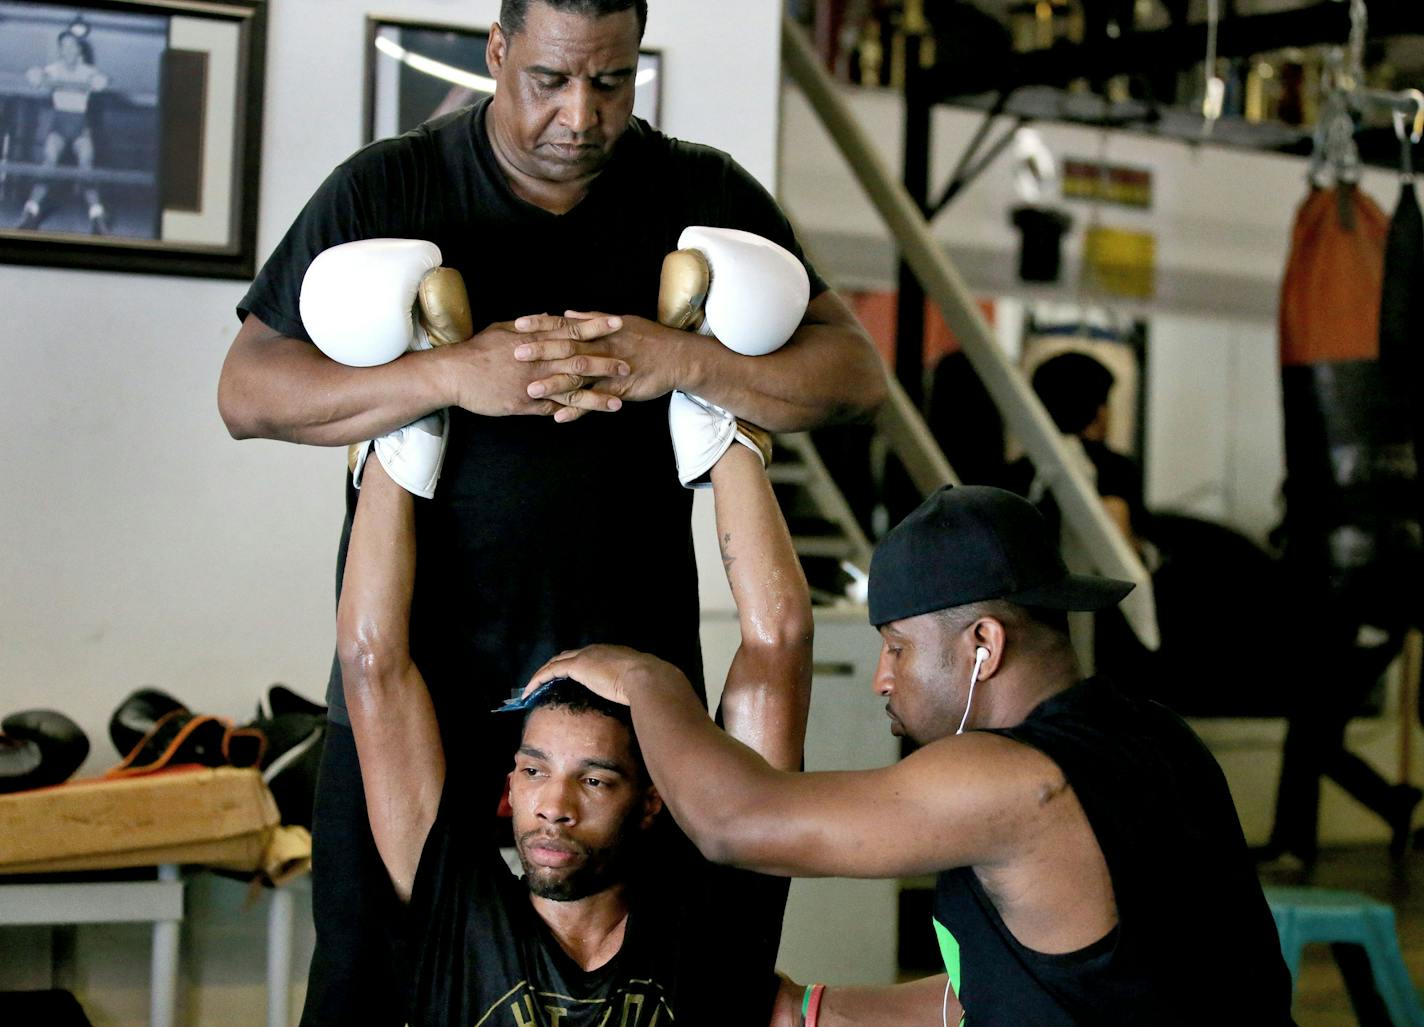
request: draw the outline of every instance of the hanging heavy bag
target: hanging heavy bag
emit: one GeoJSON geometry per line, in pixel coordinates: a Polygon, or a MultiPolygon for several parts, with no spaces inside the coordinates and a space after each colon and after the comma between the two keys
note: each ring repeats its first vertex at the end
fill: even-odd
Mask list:
{"type": "MultiPolygon", "coordinates": [[[[1424,403],[1410,402],[1410,396],[1418,396],[1424,383],[1424,217],[1421,213],[1412,176],[1402,178],[1400,197],[1389,227],[1385,250],[1380,319],[1380,364],[1385,381],[1394,392],[1394,401],[1404,408],[1417,463],[1420,453],[1424,453],[1424,403]]],[[[1424,479],[1417,478],[1415,517],[1424,517],[1424,479]]]]}
{"type": "Polygon", "coordinates": [[[1392,387],[1380,362],[1380,314],[1387,222],[1380,208],[1351,184],[1313,191],[1297,213],[1280,304],[1280,345],[1287,471],[1284,557],[1292,577],[1312,594],[1304,601],[1324,603],[1344,631],[1350,622],[1394,629],[1413,616],[1420,551],[1420,528],[1411,419],[1403,390],[1392,387]]]}

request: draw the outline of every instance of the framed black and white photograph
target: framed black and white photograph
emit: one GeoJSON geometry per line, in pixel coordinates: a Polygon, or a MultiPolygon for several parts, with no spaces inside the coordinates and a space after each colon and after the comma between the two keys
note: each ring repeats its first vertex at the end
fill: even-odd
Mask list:
{"type": "Polygon", "coordinates": [[[264,0],[235,0],[57,3],[0,1],[0,260],[16,263],[248,279],[254,273],[265,5],[264,0]]]}
{"type": "MultiPolygon", "coordinates": [[[[368,19],[366,139],[372,141],[401,134],[434,117],[468,105],[493,92],[496,83],[490,78],[485,55],[490,31],[447,25],[372,18],[368,19]]],[[[634,115],[658,126],[663,55],[655,50],[641,50],[636,74],[634,115]]]]}

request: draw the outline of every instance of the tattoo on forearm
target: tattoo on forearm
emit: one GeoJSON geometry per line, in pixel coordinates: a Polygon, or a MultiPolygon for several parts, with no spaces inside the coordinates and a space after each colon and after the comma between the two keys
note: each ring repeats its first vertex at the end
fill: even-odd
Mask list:
{"type": "Polygon", "coordinates": [[[725,532],[719,540],[721,556],[722,561],[724,565],[724,570],[729,572],[734,561],[735,557],[730,553],[729,549],[732,537],[730,532],[725,532]]]}

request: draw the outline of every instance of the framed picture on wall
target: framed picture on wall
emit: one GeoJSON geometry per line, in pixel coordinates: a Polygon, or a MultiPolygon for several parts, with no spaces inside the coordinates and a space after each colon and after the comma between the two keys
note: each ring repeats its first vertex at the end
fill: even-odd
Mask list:
{"type": "MultiPolygon", "coordinates": [[[[366,134],[367,142],[398,135],[432,118],[470,104],[495,91],[485,59],[489,30],[383,18],[368,18],[366,134]]],[[[641,50],[636,74],[634,114],[657,126],[661,94],[662,54],[655,50],[641,50]]]]}
{"type": "Polygon", "coordinates": [[[162,0],[65,3],[0,1],[0,261],[67,267],[249,279],[254,274],[265,32],[265,0],[162,0]]]}

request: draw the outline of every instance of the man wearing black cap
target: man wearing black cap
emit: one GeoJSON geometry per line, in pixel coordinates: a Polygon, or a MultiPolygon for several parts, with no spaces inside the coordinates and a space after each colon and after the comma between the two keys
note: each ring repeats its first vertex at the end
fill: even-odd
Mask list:
{"type": "Polygon", "coordinates": [[[960,1023],[979,1025],[1290,1023],[1291,984],[1223,775],[1198,738],[1170,711],[1080,673],[1068,635],[1065,611],[1111,608],[1132,588],[1128,583],[1068,573],[1039,514],[1025,500],[997,488],[965,487],[938,491],[887,536],[875,553],[870,576],[870,615],[884,642],[874,682],[894,730],[922,746],[895,766],[866,772],[798,774],[777,770],[719,733],[674,667],[629,650],[595,647],[552,660],[534,681],[567,674],[609,699],[629,703],[647,767],[677,821],[710,859],[785,875],[887,878],[938,873],[933,922],[946,974],[894,987],[808,987],[785,984],[779,1027],[960,1023]]]}

